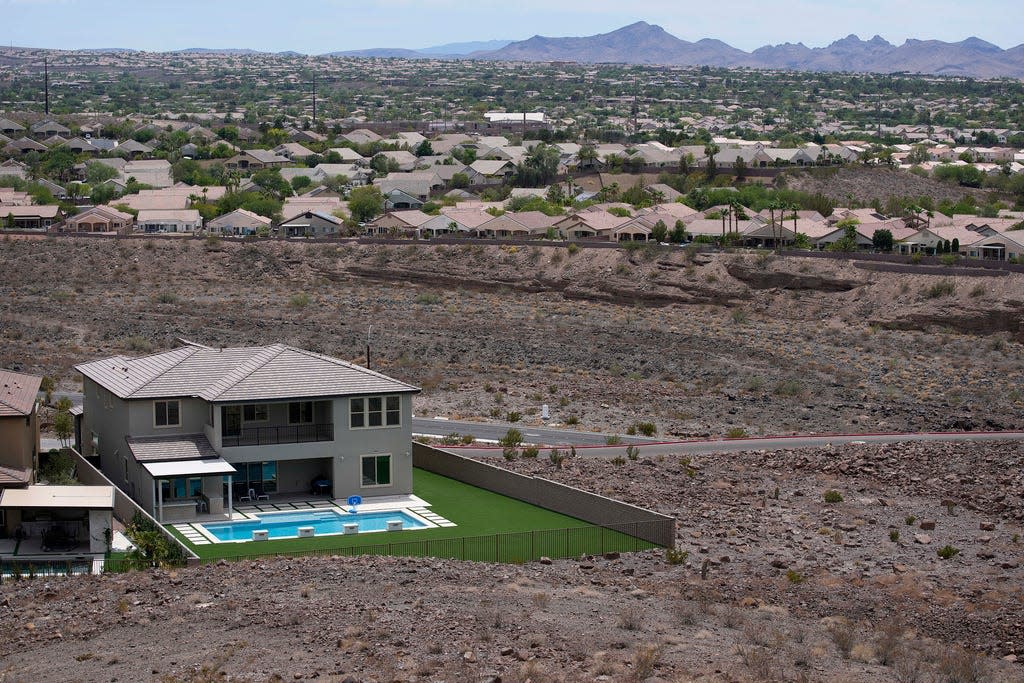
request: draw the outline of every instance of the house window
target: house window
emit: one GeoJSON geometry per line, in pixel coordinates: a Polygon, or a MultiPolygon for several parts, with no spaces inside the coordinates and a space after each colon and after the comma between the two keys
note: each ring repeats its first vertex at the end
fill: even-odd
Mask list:
{"type": "Polygon", "coordinates": [[[266,422],[269,418],[269,406],[266,404],[248,404],[243,406],[243,418],[245,422],[266,422]]]}
{"type": "Polygon", "coordinates": [[[371,487],[390,486],[392,481],[391,472],[391,454],[384,455],[373,455],[361,456],[361,481],[362,487],[371,487]]]}
{"type": "Polygon", "coordinates": [[[354,429],[401,425],[401,397],[396,395],[376,396],[350,399],[350,427],[354,429]]]}
{"type": "Polygon", "coordinates": [[[295,402],[289,403],[289,424],[309,424],[313,422],[313,401],[305,401],[303,402],[295,402]]]}
{"type": "Polygon", "coordinates": [[[180,426],[180,401],[176,400],[171,400],[167,401],[154,401],[154,423],[156,427],[167,427],[180,426]]]}

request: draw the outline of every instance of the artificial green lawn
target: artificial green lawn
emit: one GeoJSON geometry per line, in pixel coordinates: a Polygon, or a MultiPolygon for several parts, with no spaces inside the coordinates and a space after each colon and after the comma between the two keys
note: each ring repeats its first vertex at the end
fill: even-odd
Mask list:
{"type": "Polygon", "coordinates": [[[258,555],[319,553],[430,556],[489,561],[523,562],[543,556],[556,557],[572,557],[614,550],[626,551],[652,548],[652,544],[560,514],[420,469],[414,469],[414,493],[429,503],[433,512],[455,523],[456,527],[332,536],[239,543],[224,543],[194,546],[170,526],[166,528],[204,560],[258,555]]]}

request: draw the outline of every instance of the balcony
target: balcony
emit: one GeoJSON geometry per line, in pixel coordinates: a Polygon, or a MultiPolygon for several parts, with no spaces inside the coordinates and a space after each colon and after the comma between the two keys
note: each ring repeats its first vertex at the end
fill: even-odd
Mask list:
{"type": "Polygon", "coordinates": [[[334,423],[323,423],[321,424],[306,424],[271,427],[244,427],[236,434],[222,436],[222,447],[247,446],[257,446],[334,441],[334,423]]]}

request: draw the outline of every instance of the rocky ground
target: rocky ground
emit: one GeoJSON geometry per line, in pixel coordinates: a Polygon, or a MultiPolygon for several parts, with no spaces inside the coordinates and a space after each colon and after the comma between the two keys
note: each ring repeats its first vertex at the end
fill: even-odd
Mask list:
{"type": "Polygon", "coordinates": [[[375,558],[292,558],[85,578],[7,582],[0,589],[0,681],[273,681],[278,680],[383,681],[801,681],[899,682],[1024,681],[1017,656],[1024,658],[1024,572],[1020,567],[1024,445],[993,442],[967,445],[913,444],[694,457],[663,456],[630,461],[570,459],[559,469],[543,459],[512,461],[508,467],[588,488],[677,517],[678,565],[662,551],[509,566],[427,559],[375,558]],[[937,551],[949,545],[960,552],[942,560],[937,551]],[[826,503],[825,491],[837,491],[842,500],[826,503]]]}
{"type": "Polygon", "coordinates": [[[937,203],[944,200],[958,202],[966,195],[972,196],[982,205],[993,196],[989,191],[962,187],[955,184],[918,176],[911,173],[884,168],[868,168],[859,166],[787,172],[786,179],[788,187],[811,193],[820,193],[832,199],[837,206],[849,206],[854,202],[869,203],[876,198],[884,206],[890,197],[905,198],[928,197],[937,203]]]}
{"type": "Polygon", "coordinates": [[[832,431],[1007,428],[1022,426],[1020,321],[1024,306],[1024,277],[965,277],[870,272],[845,262],[760,255],[692,255],[682,250],[567,250],[563,248],[323,245],[284,243],[242,244],[179,240],[44,240],[0,240],[4,277],[0,285],[0,366],[54,376],[65,390],[79,387],[72,365],[116,352],[135,355],[172,348],[180,336],[208,344],[239,345],[281,341],[363,362],[368,331],[374,367],[424,388],[415,405],[416,413],[467,419],[504,419],[517,412],[526,423],[538,421],[541,404],[550,404],[554,421],[579,424],[580,429],[622,431],[636,421],[653,421],[662,436],[718,436],[739,428],[749,433],[832,431]]]}

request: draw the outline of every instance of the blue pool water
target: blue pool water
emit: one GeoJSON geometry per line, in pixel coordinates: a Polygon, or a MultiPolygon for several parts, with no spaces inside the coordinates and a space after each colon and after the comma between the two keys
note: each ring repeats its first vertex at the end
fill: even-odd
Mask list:
{"type": "Polygon", "coordinates": [[[207,531],[220,541],[224,542],[237,541],[252,541],[252,530],[267,530],[270,539],[291,538],[298,537],[298,527],[313,527],[316,536],[343,533],[345,524],[358,523],[360,533],[386,530],[388,520],[402,520],[404,529],[419,529],[428,526],[416,518],[402,511],[367,512],[363,513],[342,513],[332,510],[265,513],[257,515],[258,519],[245,521],[203,525],[207,531]]]}

